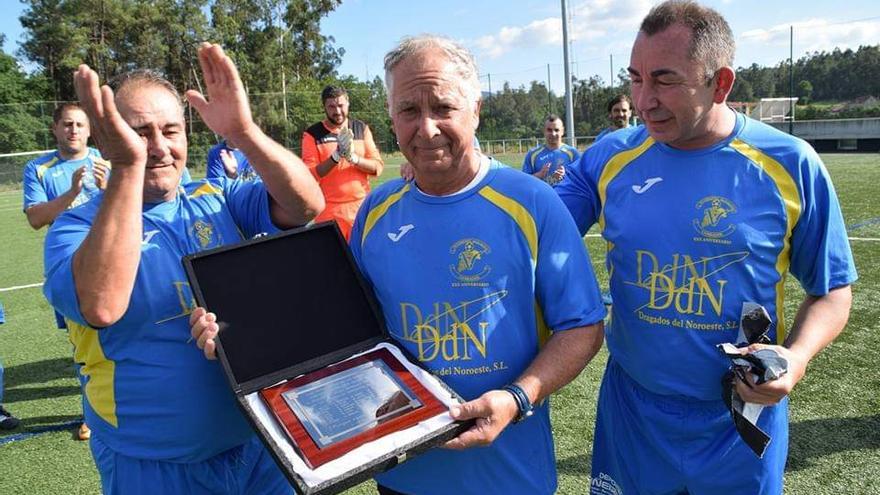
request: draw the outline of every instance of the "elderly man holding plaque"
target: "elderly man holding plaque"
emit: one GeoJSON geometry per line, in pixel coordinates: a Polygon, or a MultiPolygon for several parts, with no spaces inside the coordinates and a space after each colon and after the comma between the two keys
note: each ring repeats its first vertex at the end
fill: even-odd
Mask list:
{"type": "Polygon", "coordinates": [[[234,242],[264,232],[306,224],[324,207],[320,190],[301,160],[265,135],[252,120],[247,98],[236,68],[218,45],[203,44],[198,51],[208,96],[190,90],[186,97],[212,131],[237,144],[264,180],[248,182],[220,178],[179,185],[188,154],[183,105],[173,85],[152,71],[134,71],[123,76],[113,92],[108,86],[99,87],[97,74],[84,64],[75,74],[75,86],[102,154],[115,165],[105,192],[80,208],[66,212],[57,219],[46,237],[46,296],[68,320],[76,359],[82,366],[85,414],[93,433],[90,447],[101,477],[103,493],[291,493],[291,487],[237,409],[219,364],[205,360],[191,342],[187,316],[195,305],[180,260],[184,255],[234,242]]]}
{"type": "Polygon", "coordinates": [[[356,219],[350,242],[356,261],[376,292],[389,328],[396,341],[468,401],[450,411],[457,420],[476,419],[475,426],[449,443],[377,477],[380,493],[428,494],[553,493],[558,485],[547,397],[574,378],[601,347],[605,311],[586,250],[572,220],[549,185],[480,154],[473,145],[481,104],[477,67],[470,53],[450,40],[429,36],[406,38],[384,58],[389,111],[401,150],[414,170],[414,182],[396,180],[385,184],[368,197],[356,219]]]}
{"type": "MultiPolygon", "coordinates": [[[[367,197],[356,218],[350,242],[355,259],[377,296],[393,339],[468,402],[450,407],[455,420],[475,420],[474,426],[447,443],[445,449],[434,449],[376,477],[380,494],[466,494],[509,493],[550,494],[556,491],[557,479],[547,397],[574,378],[602,346],[605,310],[582,239],[565,207],[548,184],[479,153],[473,145],[481,103],[477,67],[469,52],[446,38],[425,36],[405,39],[385,57],[388,106],[400,147],[414,171],[414,182],[397,179],[384,184],[367,197]]],[[[209,355],[213,355],[217,328],[213,315],[200,309],[193,312],[193,333],[209,355]]]]}

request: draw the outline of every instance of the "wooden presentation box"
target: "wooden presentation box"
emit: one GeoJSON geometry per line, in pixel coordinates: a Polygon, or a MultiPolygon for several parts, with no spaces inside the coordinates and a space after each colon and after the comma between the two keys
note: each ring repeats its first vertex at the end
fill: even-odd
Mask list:
{"type": "Polygon", "coordinates": [[[330,222],[293,230],[187,256],[183,261],[197,304],[216,314],[220,328],[217,339],[217,354],[239,406],[280,467],[302,495],[337,493],[460,434],[473,424],[454,422],[448,414],[449,406],[463,400],[391,340],[376,300],[362,277],[335,223],[330,222]]]}

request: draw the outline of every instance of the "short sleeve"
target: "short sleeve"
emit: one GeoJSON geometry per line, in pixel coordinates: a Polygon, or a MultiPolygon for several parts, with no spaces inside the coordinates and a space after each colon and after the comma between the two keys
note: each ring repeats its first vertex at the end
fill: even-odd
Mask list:
{"type": "Polygon", "coordinates": [[[234,220],[247,238],[263,233],[274,233],[281,230],[272,223],[269,207],[270,198],[263,181],[253,181],[231,180],[224,177],[219,180],[222,184],[227,203],[234,220]]]}
{"type": "Polygon", "coordinates": [[[536,296],[542,309],[544,321],[551,330],[563,330],[590,325],[604,319],[606,312],[588,253],[571,217],[566,212],[565,207],[550,188],[543,194],[545,206],[543,214],[539,215],[538,257],[536,267],[536,296]]]}
{"type": "Polygon", "coordinates": [[[800,281],[806,293],[816,296],[827,294],[831,289],[850,284],[858,279],[839,202],[827,170],[819,157],[811,149],[806,151],[801,165],[802,187],[802,209],[801,214],[792,234],[792,246],[790,271],[800,281]]]}
{"type": "Polygon", "coordinates": [[[90,230],[91,224],[83,214],[96,210],[101,200],[97,199],[87,203],[85,207],[61,214],[52,225],[47,233],[44,245],[44,254],[45,280],[43,288],[44,295],[53,307],[66,318],[82,325],[89,326],[80,310],[73,274],[73,257],[90,230]]]}
{"type": "Polygon", "coordinates": [[[48,201],[46,191],[37,174],[37,164],[31,160],[25,167],[23,175],[23,211],[34,205],[48,201]]]}
{"type": "Polygon", "coordinates": [[[597,220],[601,210],[601,206],[593,171],[596,167],[595,161],[598,157],[588,149],[581,155],[580,159],[572,163],[561,182],[555,186],[555,190],[570,213],[580,233],[584,235],[597,220]]]}

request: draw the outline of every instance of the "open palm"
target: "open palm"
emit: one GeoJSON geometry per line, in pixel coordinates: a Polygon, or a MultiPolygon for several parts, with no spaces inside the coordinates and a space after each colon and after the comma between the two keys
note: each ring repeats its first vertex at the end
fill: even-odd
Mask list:
{"type": "Polygon", "coordinates": [[[124,120],[118,111],[115,104],[113,91],[106,85],[99,87],[99,79],[97,73],[85,64],[79,66],[74,75],[74,83],[77,94],[83,109],[89,117],[91,124],[91,135],[101,152],[103,158],[111,162],[114,167],[137,166],[145,167],[147,157],[147,144],[124,120]]]}
{"type": "Polygon", "coordinates": [[[228,140],[246,132],[254,125],[247,97],[237,69],[232,61],[217,44],[203,43],[199,49],[198,55],[207,91],[207,98],[199,92],[194,90],[187,91],[186,96],[188,101],[194,107],[211,130],[228,140]]]}

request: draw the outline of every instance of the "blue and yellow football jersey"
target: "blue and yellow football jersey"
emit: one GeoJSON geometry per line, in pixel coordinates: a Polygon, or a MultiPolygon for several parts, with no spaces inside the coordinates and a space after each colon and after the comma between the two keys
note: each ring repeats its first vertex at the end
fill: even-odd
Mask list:
{"type": "MultiPolygon", "coordinates": [[[[486,176],[472,188],[451,196],[437,197],[421,193],[414,184],[395,179],[374,191],[361,207],[351,237],[352,253],[379,300],[391,335],[405,349],[468,401],[514,381],[529,365],[552,330],[559,331],[592,324],[604,319],[605,311],[584,245],[561,201],[546,184],[494,161],[486,176]]],[[[422,494],[553,493],[557,482],[548,408],[545,404],[530,419],[508,427],[491,446],[463,451],[433,450],[377,477],[379,483],[401,492],[422,494]]]]}
{"type": "MultiPolygon", "coordinates": [[[[73,175],[79,168],[95,162],[101,163],[109,167],[109,163],[103,160],[98,150],[89,147],[87,156],[78,160],[64,160],[57,151],[48,153],[28,162],[23,170],[23,210],[27,210],[31,206],[52,200],[65,193],[71,188],[73,175]]],[[[69,207],[72,208],[84,203],[99,193],[97,186],[92,183],[85,185],[69,207]]]]}
{"type": "Polygon", "coordinates": [[[643,126],[615,131],[584,153],[556,190],[571,212],[582,233],[597,221],[607,245],[606,261],[614,304],[606,338],[611,355],[638,384],[657,394],[712,400],[721,398],[721,378],[730,364],[715,350],[715,344],[736,341],[742,307],[747,301],[763,305],[775,321],[770,333],[773,342],[782,343],[787,335],[783,307],[785,277],[791,271],[809,294],[820,295],[856,280],[855,270],[838,201],[825,167],[807,143],[738,114],[734,131],[726,140],[702,150],[682,151],[654,141],[643,126]]]}
{"type": "Polygon", "coordinates": [[[535,174],[549,164],[550,166],[545,182],[553,182],[552,174],[561,167],[565,167],[575,161],[580,157],[579,151],[574,147],[567,144],[563,144],[558,148],[554,150],[543,145],[533,148],[528,151],[524,159],[522,167],[522,171],[530,174],[535,174]]]}
{"type": "Polygon", "coordinates": [[[104,329],[91,329],[81,315],[73,278],[72,259],[89,230],[102,203],[103,195],[60,216],[51,228],[45,241],[46,297],[68,320],[75,359],[82,366],[85,420],[98,438],[114,451],[131,457],[186,462],[198,462],[247,441],[253,433],[240,413],[218,362],[208,360],[190,339],[188,316],[195,303],[180,260],[184,255],[242,240],[262,232],[277,231],[270,219],[268,194],[261,182],[230,181],[224,178],[188,183],[173,201],[144,205],[141,257],[128,310],[118,322],[104,329]]]}

